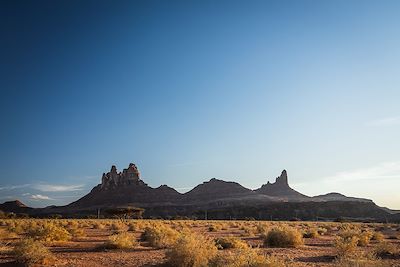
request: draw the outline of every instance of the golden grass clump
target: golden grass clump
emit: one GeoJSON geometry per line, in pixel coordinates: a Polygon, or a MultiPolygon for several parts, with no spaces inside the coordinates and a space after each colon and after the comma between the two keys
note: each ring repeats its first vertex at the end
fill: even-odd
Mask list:
{"type": "Polygon", "coordinates": [[[38,240],[50,242],[53,241],[67,241],[71,239],[71,236],[69,232],[63,227],[54,223],[48,222],[46,222],[41,225],[28,231],[28,236],[38,240]]]}
{"type": "Polygon", "coordinates": [[[303,240],[302,235],[297,229],[288,227],[277,227],[270,230],[264,237],[263,235],[264,242],[264,246],[273,247],[298,247],[304,244],[303,240]]]}
{"type": "Polygon", "coordinates": [[[349,257],[353,255],[356,251],[358,243],[358,237],[354,236],[350,236],[352,237],[340,237],[336,240],[335,245],[336,250],[337,252],[337,256],[340,258],[345,257],[349,257]]]}
{"type": "Polygon", "coordinates": [[[392,243],[386,242],[381,242],[375,247],[374,251],[375,255],[380,258],[391,257],[397,254],[398,253],[396,247],[392,243]]]}
{"type": "Polygon", "coordinates": [[[29,266],[34,264],[43,265],[51,265],[54,261],[54,257],[50,251],[39,241],[36,241],[32,239],[28,238],[21,241],[17,243],[15,247],[13,252],[16,260],[19,262],[29,266]]]}
{"type": "Polygon", "coordinates": [[[171,228],[171,227],[164,224],[155,224],[155,225],[147,227],[145,229],[142,235],[141,240],[149,242],[150,246],[152,246],[158,248],[165,248],[169,247],[174,244],[179,237],[179,233],[175,230],[171,228]]]}
{"type": "Polygon", "coordinates": [[[138,244],[135,237],[132,233],[123,232],[110,236],[109,240],[104,244],[105,248],[112,249],[128,249],[135,248],[138,244]]]}
{"type": "Polygon", "coordinates": [[[214,259],[217,254],[217,249],[213,241],[204,237],[204,236],[188,232],[184,232],[179,238],[171,248],[167,251],[166,255],[168,263],[172,266],[181,267],[202,267],[208,266],[212,259],[214,259]]]}
{"type": "Polygon", "coordinates": [[[335,266],[340,267],[390,267],[390,264],[378,259],[371,258],[360,256],[362,257],[352,258],[339,258],[339,259],[335,261],[335,266]]]}
{"type": "Polygon", "coordinates": [[[94,224],[93,222],[92,228],[94,229],[98,229],[100,230],[105,229],[105,225],[103,223],[99,222],[95,222],[94,224]]]}
{"type": "Polygon", "coordinates": [[[239,238],[231,236],[227,236],[229,237],[220,237],[215,239],[215,243],[218,249],[232,249],[230,248],[239,249],[244,249],[248,247],[249,247],[248,243],[239,238]]]}
{"type": "Polygon", "coordinates": [[[358,246],[362,246],[363,247],[368,246],[372,237],[373,237],[373,233],[369,231],[365,231],[361,232],[358,236],[359,240],[358,241],[358,246]]]}
{"type": "Polygon", "coordinates": [[[210,224],[208,227],[208,231],[211,232],[217,232],[222,230],[222,229],[221,225],[217,224],[210,224]]]}
{"type": "Polygon", "coordinates": [[[86,236],[86,234],[84,230],[80,228],[71,228],[73,229],[68,229],[68,231],[71,235],[73,239],[81,238],[86,236]]]}
{"type": "Polygon", "coordinates": [[[371,238],[371,240],[378,241],[378,242],[382,242],[384,239],[384,235],[380,232],[374,232],[371,238]]]}
{"type": "Polygon", "coordinates": [[[228,254],[222,255],[221,254],[216,257],[209,266],[216,267],[284,267],[287,265],[281,260],[280,260],[274,256],[268,256],[264,255],[257,249],[252,249],[248,246],[247,248],[236,250],[228,254]]]}
{"type": "Polygon", "coordinates": [[[320,235],[318,229],[314,228],[311,228],[307,230],[303,235],[304,238],[318,238],[320,235]]]}
{"type": "Polygon", "coordinates": [[[115,232],[117,232],[124,231],[126,226],[127,225],[117,222],[113,223],[112,223],[110,227],[111,230],[115,232]]]}

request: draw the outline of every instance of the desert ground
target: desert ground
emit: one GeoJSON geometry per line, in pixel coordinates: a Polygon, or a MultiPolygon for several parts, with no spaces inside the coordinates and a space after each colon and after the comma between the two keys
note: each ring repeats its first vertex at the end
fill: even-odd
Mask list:
{"type": "Polygon", "coordinates": [[[400,266],[400,225],[394,224],[359,223],[247,221],[164,220],[96,219],[5,219],[0,221],[0,266],[111,266],[263,266],[400,266]]]}

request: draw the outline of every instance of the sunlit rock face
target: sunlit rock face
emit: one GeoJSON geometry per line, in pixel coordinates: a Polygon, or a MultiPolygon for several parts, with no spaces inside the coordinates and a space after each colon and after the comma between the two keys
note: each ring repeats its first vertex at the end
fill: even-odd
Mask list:
{"type": "Polygon", "coordinates": [[[103,173],[102,178],[101,189],[107,190],[131,185],[146,185],[140,178],[140,174],[138,169],[136,165],[132,163],[130,163],[127,169],[125,169],[121,172],[118,173],[115,165],[112,166],[110,172],[107,173],[103,173]]]}

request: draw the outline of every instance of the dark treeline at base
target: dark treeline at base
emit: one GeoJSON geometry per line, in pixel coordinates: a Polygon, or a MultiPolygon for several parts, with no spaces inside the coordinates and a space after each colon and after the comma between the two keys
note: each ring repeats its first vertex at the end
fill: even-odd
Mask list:
{"type": "MultiPolygon", "coordinates": [[[[329,202],[281,202],[250,206],[246,205],[235,205],[215,207],[198,206],[190,205],[145,207],[140,217],[146,219],[196,219],[201,220],[205,219],[212,220],[283,220],[287,221],[292,220],[317,221],[325,220],[328,221],[344,221],[377,222],[400,222],[399,217],[395,215],[389,215],[383,210],[372,202],[354,202],[333,201],[329,202]]],[[[109,207],[77,210],[56,208],[58,209],[29,209],[24,213],[31,217],[46,218],[115,218],[115,215],[108,212],[109,207]]]]}

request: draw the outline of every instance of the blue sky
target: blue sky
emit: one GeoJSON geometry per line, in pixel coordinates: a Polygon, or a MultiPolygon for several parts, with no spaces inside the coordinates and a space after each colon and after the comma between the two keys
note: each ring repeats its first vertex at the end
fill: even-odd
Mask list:
{"type": "Polygon", "coordinates": [[[145,181],[152,186],[167,184],[183,191],[213,177],[236,181],[249,188],[256,188],[273,179],[285,168],[294,188],[308,195],[338,192],[353,196],[371,198],[379,205],[400,209],[400,143],[398,138],[400,131],[400,22],[398,1],[41,1],[2,1],[0,9],[1,48],[0,111],[1,126],[0,139],[0,201],[19,199],[35,207],[68,203],[87,193],[114,163],[120,170],[132,162],[137,164],[145,181]]]}

